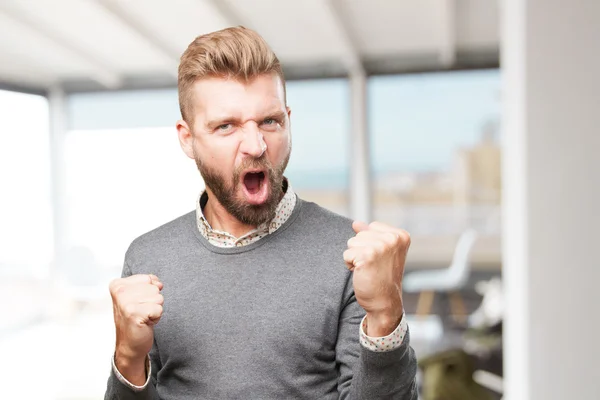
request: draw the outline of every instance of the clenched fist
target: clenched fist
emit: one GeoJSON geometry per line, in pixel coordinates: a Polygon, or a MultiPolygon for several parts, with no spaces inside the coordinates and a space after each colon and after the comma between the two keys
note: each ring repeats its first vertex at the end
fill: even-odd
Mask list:
{"type": "Polygon", "coordinates": [[[160,292],[164,286],[157,277],[153,275],[132,275],[132,276],[113,280],[109,287],[113,303],[113,309],[116,331],[115,363],[121,374],[133,384],[142,385],[145,381],[145,363],[146,357],[152,347],[154,335],[154,325],[160,320],[163,310],[164,299],[160,292]]]}
{"type": "Polygon", "coordinates": [[[374,222],[369,225],[359,222],[353,222],[353,228],[357,235],[348,240],[348,248],[344,253],[344,259],[349,269],[353,270],[353,283],[356,300],[367,313],[368,330],[367,334],[371,336],[387,336],[396,328],[400,321],[403,313],[402,296],[402,282],[406,257],[410,244],[410,236],[406,231],[378,222],[374,222]]]}

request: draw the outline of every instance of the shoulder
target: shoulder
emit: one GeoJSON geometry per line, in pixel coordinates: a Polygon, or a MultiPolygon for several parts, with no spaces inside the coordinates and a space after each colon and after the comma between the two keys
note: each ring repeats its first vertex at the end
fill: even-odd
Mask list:
{"type": "Polygon", "coordinates": [[[355,234],[352,228],[352,220],[349,218],[322,207],[315,203],[303,200],[300,200],[302,208],[301,213],[301,217],[313,234],[320,234],[331,237],[336,237],[342,240],[347,240],[355,234]]]}
{"type": "Polygon", "coordinates": [[[191,211],[150,231],[145,233],[133,240],[128,249],[126,255],[126,262],[133,263],[141,257],[147,257],[170,248],[181,246],[185,242],[185,238],[194,236],[193,231],[196,222],[195,211],[191,211]]]}

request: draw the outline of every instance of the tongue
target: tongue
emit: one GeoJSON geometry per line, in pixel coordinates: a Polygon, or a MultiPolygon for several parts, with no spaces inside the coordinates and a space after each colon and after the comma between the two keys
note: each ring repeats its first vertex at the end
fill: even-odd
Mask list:
{"type": "Polygon", "coordinates": [[[244,178],[244,183],[248,191],[249,192],[253,194],[259,191],[261,179],[260,174],[256,173],[248,173],[244,178]]]}

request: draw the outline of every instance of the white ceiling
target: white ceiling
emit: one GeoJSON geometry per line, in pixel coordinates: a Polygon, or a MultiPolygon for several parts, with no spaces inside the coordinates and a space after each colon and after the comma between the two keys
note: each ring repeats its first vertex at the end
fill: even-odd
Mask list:
{"type": "Polygon", "coordinates": [[[169,86],[175,83],[179,56],[195,36],[234,25],[242,25],[255,29],[265,37],[281,60],[288,78],[322,77],[344,75],[350,68],[363,68],[368,73],[391,73],[415,70],[434,70],[497,65],[499,41],[498,0],[50,0],[0,0],[0,85],[41,91],[59,83],[69,90],[87,90],[169,86]]]}

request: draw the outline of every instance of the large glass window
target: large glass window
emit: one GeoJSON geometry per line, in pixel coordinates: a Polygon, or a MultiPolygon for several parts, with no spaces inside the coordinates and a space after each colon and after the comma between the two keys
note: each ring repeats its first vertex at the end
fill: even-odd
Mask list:
{"type": "Polygon", "coordinates": [[[0,108],[2,115],[0,122],[0,274],[23,277],[44,277],[48,272],[53,256],[49,146],[48,101],[42,96],[4,91],[0,91],[0,108]]]}
{"type": "Polygon", "coordinates": [[[500,153],[498,124],[500,116],[500,80],[498,70],[475,71],[374,77],[369,80],[369,114],[374,180],[374,215],[376,219],[385,221],[408,230],[414,237],[411,253],[411,264],[449,262],[458,235],[470,226],[483,234],[474,251],[473,258],[475,262],[498,265],[500,261],[500,241],[499,208],[501,191],[500,182],[500,153]]]}
{"type": "Polygon", "coordinates": [[[194,209],[195,200],[204,185],[193,161],[185,156],[180,147],[175,127],[70,131],[66,138],[65,149],[68,228],[66,232],[68,247],[84,247],[92,251],[100,268],[112,268],[120,270],[126,249],[134,238],[194,209]]]}
{"type": "MultiPolygon", "coordinates": [[[[70,95],[67,102],[69,129],[64,138],[65,226],[61,227],[68,253],[77,255],[75,264],[58,272],[72,275],[62,284],[51,278],[45,286],[29,278],[47,275],[53,255],[48,117],[48,101],[38,96],[0,92],[0,109],[9,110],[0,121],[0,183],[3,195],[0,210],[0,273],[26,277],[8,282],[19,297],[10,297],[25,307],[10,308],[0,324],[0,349],[7,359],[16,360],[10,368],[30,374],[13,374],[5,389],[9,396],[18,396],[30,376],[37,376],[40,384],[31,388],[32,396],[52,398],[102,398],[114,343],[114,332],[107,281],[119,274],[127,246],[138,236],[195,208],[195,200],[204,186],[194,162],[181,152],[174,126],[178,113],[176,90],[121,92],[70,95]],[[28,348],[42,360],[58,360],[58,368],[47,372],[47,365],[21,357],[23,348],[28,348]],[[2,334],[22,326],[18,335],[2,334]]],[[[368,80],[369,131],[371,139],[375,219],[409,230],[413,237],[407,268],[411,269],[420,264],[440,264],[449,262],[458,236],[469,226],[481,232],[473,257],[475,263],[499,264],[500,149],[498,143],[499,97],[499,71],[478,71],[449,73],[376,77],[368,80]]],[[[292,110],[292,155],[286,175],[300,196],[342,214],[348,214],[349,155],[350,125],[348,80],[291,81],[288,85],[288,103],[292,110]]],[[[414,343],[418,343],[419,327],[413,323],[414,343]]],[[[413,310],[411,299],[406,295],[407,310],[413,310]]]]}
{"type": "Polygon", "coordinates": [[[348,215],[348,184],[349,172],[348,155],[350,131],[349,108],[349,89],[347,80],[338,79],[334,80],[294,81],[288,83],[287,88],[288,105],[292,108],[291,123],[293,149],[287,175],[295,191],[304,199],[316,202],[320,205],[343,215],[348,215]]]}
{"type": "MultiPolygon", "coordinates": [[[[40,376],[29,367],[34,364],[49,366],[43,361],[53,358],[37,352],[42,347],[51,348],[51,343],[37,344],[43,342],[43,334],[27,332],[24,328],[44,320],[47,304],[51,301],[48,280],[54,256],[53,247],[50,158],[48,101],[42,96],[4,91],[0,92],[0,288],[4,301],[2,316],[0,320],[0,351],[6,361],[0,367],[0,373],[3,377],[1,398],[20,398],[25,387],[28,394],[32,376],[40,376]],[[17,382],[18,375],[24,378],[17,382]]],[[[43,380],[36,380],[36,384],[44,385],[43,380]]]]}
{"type": "MultiPolygon", "coordinates": [[[[71,247],[84,247],[91,250],[100,265],[107,268],[119,268],[128,245],[135,237],[192,209],[203,184],[194,162],[186,157],[181,151],[174,126],[178,117],[176,92],[172,90],[73,95],[69,101],[70,125],[75,128],[68,132],[65,143],[66,182],[68,209],[67,243],[71,247]],[[145,128],[145,115],[151,115],[145,128]]],[[[291,81],[287,86],[288,104],[292,109],[292,125],[293,151],[286,175],[300,196],[343,214],[347,213],[348,143],[348,86],[346,80],[291,81]]]]}

